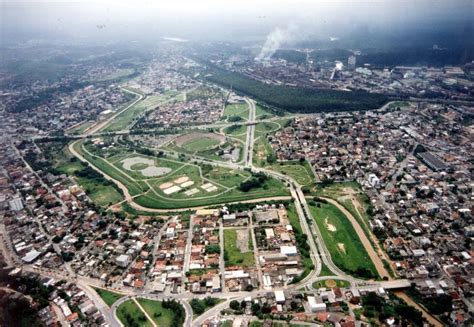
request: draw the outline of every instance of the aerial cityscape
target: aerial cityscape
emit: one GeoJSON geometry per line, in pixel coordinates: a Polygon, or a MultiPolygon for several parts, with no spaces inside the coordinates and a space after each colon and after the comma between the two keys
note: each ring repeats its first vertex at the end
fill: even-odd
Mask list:
{"type": "Polygon", "coordinates": [[[143,1],[38,1],[1,1],[0,68],[0,326],[220,327],[389,326],[472,326],[474,322],[474,169],[474,5],[472,1],[290,1],[175,1],[171,3],[143,1]]]}

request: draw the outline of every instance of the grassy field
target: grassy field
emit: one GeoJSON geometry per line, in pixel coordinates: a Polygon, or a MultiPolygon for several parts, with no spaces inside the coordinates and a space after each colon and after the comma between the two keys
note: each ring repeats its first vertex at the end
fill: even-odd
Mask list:
{"type": "Polygon", "coordinates": [[[268,166],[267,158],[270,154],[274,154],[274,152],[271,146],[267,140],[264,136],[262,136],[255,140],[254,145],[254,149],[253,164],[259,167],[264,167],[268,166]]]}
{"type": "Polygon", "coordinates": [[[313,194],[317,196],[322,196],[331,198],[337,201],[347,209],[356,219],[366,235],[373,245],[369,223],[371,219],[371,215],[368,210],[371,207],[370,200],[366,194],[362,190],[360,185],[355,180],[350,182],[345,182],[333,183],[324,187],[318,186],[313,194]],[[351,198],[352,196],[361,206],[357,211],[351,198]]]}
{"type": "Polygon", "coordinates": [[[267,134],[272,133],[280,129],[280,125],[274,122],[264,122],[262,123],[257,123],[255,126],[255,137],[263,136],[263,137],[267,134]]]}
{"type": "MultiPolygon", "coordinates": [[[[199,165],[187,162],[181,162],[167,158],[156,158],[139,154],[133,154],[126,149],[114,148],[111,152],[111,156],[106,160],[100,156],[107,154],[108,149],[104,152],[89,143],[84,149],[82,140],[74,145],[75,149],[94,166],[113,178],[124,184],[128,189],[131,195],[138,195],[135,201],[143,206],[151,208],[172,209],[194,206],[211,205],[266,197],[288,195],[288,191],[283,182],[269,177],[260,187],[252,188],[249,192],[244,192],[239,189],[239,185],[250,177],[249,172],[205,165],[199,165]],[[128,170],[122,167],[121,160],[131,156],[139,156],[155,160],[157,166],[162,166],[172,168],[171,172],[159,177],[143,177],[140,171],[128,170]],[[160,187],[163,183],[172,182],[181,177],[188,177],[195,184],[172,194],[165,194],[160,187]],[[211,183],[218,189],[208,192],[200,187],[207,183],[211,183]],[[195,188],[199,191],[192,195],[186,195],[184,191],[195,188]]],[[[103,193],[109,198],[110,194],[103,193]]]]}
{"type": "Polygon", "coordinates": [[[315,282],[312,284],[313,288],[335,288],[333,287],[345,288],[350,286],[350,283],[344,280],[335,280],[331,279],[329,280],[319,281],[315,282]]]}
{"type": "Polygon", "coordinates": [[[142,327],[151,327],[152,325],[150,321],[146,317],[140,309],[132,300],[128,300],[120,305],[117,309],[117,315],[122,324],[129,327],[132,323],[142,327]]]}
{"type": "Polygon", "coordinates": [[[118,69],[115,71],[106,75],[105,75],[98,79],[98,81],[108,81],[123,78],[132,74],[136,71],[135,70],[131,68],[125,68],[123,69],[118,69]]]}
{"type": "Polygon", "coordinates": [[[61,150],[53,156],[52,165],[54,167],[59,171],[70,176],[82,187],[93,202],[100,206],[106,206],[111,203],[115,203],[123,200],[122,194],[112,185],[108,185],[91,178],[77,176],[76,174],[86,168],[85,165],[81,162],[73,157],[65,145],[61,150]]]}
{"type": "Polygon", "coordinates": [[[94,121],[86,121],[78,125],[73,128],[67,130],[67,133],[73,135],[77,135],[83,133],[84,131],[95,123],[94,121]]]}
{"type": "Polygon", "coordinates": [[[296,180],[299,184],[303,186],[312,184],[314,181],[314,175],[309,164],[306,160],[302,163],[296,161],[287,161],[272,165],[270,168],[274,170],[284,174],[296,180]]]}
{"type": "Polygon", "coordinates": [[[149,96],[138,102],[134,105],[117,116],[111,123],[100,131],[105,132],[119,131],[125,129],[133,122],[142,114],[147,110],[152,109],[156,106],[161,102],[165,101],[173,97],[177,96],[177,92],[171,91],[162,95],[157,95],[149,96]]]}
{"type": "Polygon", "coordinates": [[[245,142],[246,139],[247,127],[246,125],[235,125],[226,128],[223,131],[225,134],[233,137],[236,138],[245,142]]]}
{"type": "Polygon", "coordinates": [[[353,275],[364,277],[364,270],[377,277],[377,273],[375,268],[350,222],[344,214],[332,204],[324,203],[317,203],[321,207],[315,206],[310,206],[311,213],[315,220],[323,237],[325,243],[331,254],[333,262],[341,269],[353,275]]]}
{"type": "Polygon", "coordinates": [[[124,296],[124,295],[99,288],[93,288],[110,308],[116,301],[124,296]]]}
{"type": "Polygon", "coordinates": [[[153,320],[158,326],[163,327],[174,327],[172,323],[175,314],[173,310],[167,308],[163,308],[161,301],[155,301],[141,298],[137,299],[137,300],[142,307],[145,311],[153,320]]]}
{"type": "MultiPolygon", "coordinates": [[[[249,267],[255,264],[254,256],[254,252],[247,252],[243,253],[237,246],[237,230],[227,229],[224,232],[224,252],[225,266],[236,266],[249,267]]],[[[252,240],[249,236],[249,243],[251,244],[252,240]]]]}
{"type": "Polygon", "coordinates": [[[220,144],[220,141],[213,138],[205,137],[202,137],[190,140],[182,145],[182,147],[188,151],[197,152],[199,152],[214,148],[220,144]]]}
{"type": "Polygon", "coordinates": [[[93,165],[100,170],[104,172],[111,177],[118,180],[126,185],[131,195],[137,195],[142,193],[148,191],[149,187],[144,183],[140,181],[135,181],[118,168],[104,160],[103,158],[99,158],[90,154],[83,149],[82,146],[85,141],[82,140],[74,144],[74,149],[93,165]]]}
{"type": "Polygon", "coordinates": [[[284,196],[289,194],[289,193],[284,184],[274,179],[270,179],[265,182],[264,186],[247,192],[243,192],[237,189],[233,189],[211,196],[207,196],[214,193],[208,193],[199,198],[194,197],[168,198],[157,197],[155,193],[149,192],[136,198],[135,197],[135,202],[141,205],[149,208],[174,209],[185,207],[189,207],[211,205],[221,204],[246,200],[276,196],[284,196]]]}
{"type": "Polygon", "coordinates": [[[225,107],[224,112],[224,117],[228,119],[229,117],[236,116],[242,118],[242,120],[248,120],[249,113],[249,109],[248,104],[244,103],[242,104],[229,104],[225,107]]]}

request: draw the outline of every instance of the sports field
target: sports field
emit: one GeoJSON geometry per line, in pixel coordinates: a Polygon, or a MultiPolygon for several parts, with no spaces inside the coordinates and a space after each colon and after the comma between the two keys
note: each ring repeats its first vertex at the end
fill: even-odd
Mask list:
{"type": "Polygon", "coordinates": [[[326,245],[331,254],[333,262],[341,269],[348,273],[356,276],[365,278],[377,276],[377,272],[369,256],[365,250],[362,244],[350,222],[344,214],[332,204],[326,203],[316,203],[316,205],[310,205],[310,210],[317,224],[326,245]]]}

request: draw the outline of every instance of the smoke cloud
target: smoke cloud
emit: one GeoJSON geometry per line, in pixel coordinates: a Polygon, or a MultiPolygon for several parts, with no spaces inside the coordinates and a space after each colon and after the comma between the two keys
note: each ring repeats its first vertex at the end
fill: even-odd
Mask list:
{"type": "Polygon", "coordinates": [[[255,59],[257,61],[261,61],[265,60],[270,59],[273,54],[281,47],[281,45],[289,41],[293,36],[294,32],[296,28],[294,25],[291,25],[283,29],[279,27],[275,29],[268,35],[264,44],[260,52],[255,59]]]}

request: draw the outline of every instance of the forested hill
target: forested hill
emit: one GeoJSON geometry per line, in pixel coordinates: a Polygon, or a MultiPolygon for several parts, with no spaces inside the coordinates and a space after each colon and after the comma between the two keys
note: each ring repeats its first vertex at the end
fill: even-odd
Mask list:
{"type": "Polygon", "coordinates": [[[238,93],[249,96],[264,104],[290,112],[311,113],[320,112],[343,111],[369,110],[379,108],[387,101],[387,97],[383,95],[373,94],[363,91],[345,91],[321,89],[315,89],[291,87],[282,85],[269,85],[255,80],[238,73],[228,71],[206,62],[207,66],[206,70],[200,72],[204,79],[227,88],[231,88],[238,93]]]}

